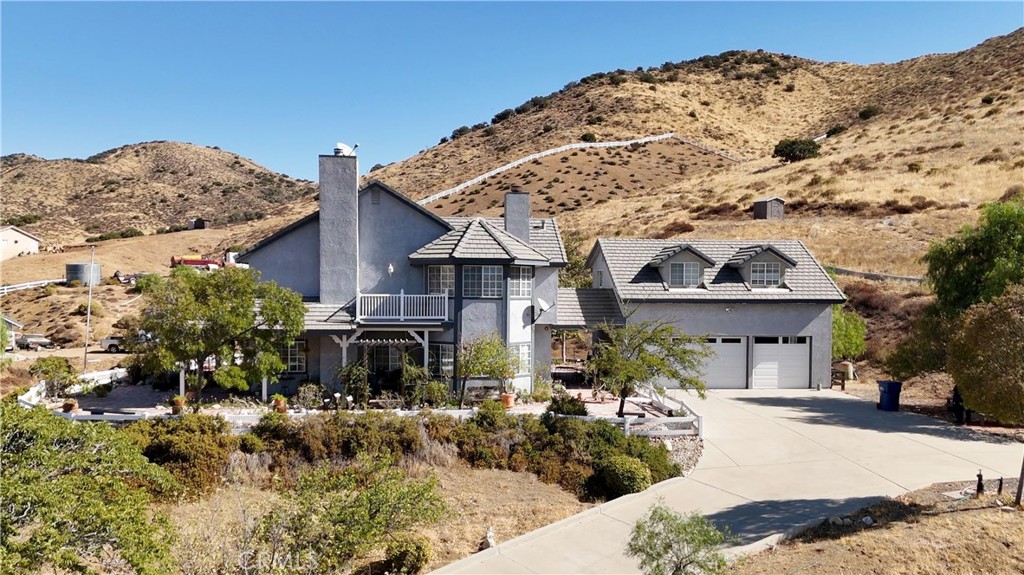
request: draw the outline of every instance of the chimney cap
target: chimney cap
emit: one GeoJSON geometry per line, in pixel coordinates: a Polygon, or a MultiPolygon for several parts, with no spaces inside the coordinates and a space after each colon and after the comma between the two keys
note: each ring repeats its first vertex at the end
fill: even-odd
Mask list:
{"type": "Polygon", "coordinates": [[[335,146],[333,151],[335,156],[354,156],[355,150],[359,147],[358,143],[351,147],[341,142],[337,142],[335,146]]]}

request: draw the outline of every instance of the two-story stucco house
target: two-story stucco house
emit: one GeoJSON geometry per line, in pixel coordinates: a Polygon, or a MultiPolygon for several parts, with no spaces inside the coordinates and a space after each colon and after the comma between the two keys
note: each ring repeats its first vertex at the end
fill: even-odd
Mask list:
{"type": "Polygon", "coordinates": [[[592,273],[594,290],[559,290],[562,315],[575,308],[595,320],[635,322],[649,320],[669,321],[690,335],[703,335],[715,356],[706,362],[704,378],[708,388],[807,388],[819,385],[827,387],[830,381],[832,304],[845,302],[845,296],[800,240],[755,241],[619,239],[598,239],[587,260],[592,273]],[[607,303],[617,302],[617,311],[607,303]]]}
{"type": "Polygon", "coordinates": [[[555,219],[531,219],[529,194],[514,191],[506,195],[504,218],[441,218],[376,180],[359,189],[357,157],[339,149],[333,156],[320,156],[320,209],[257,244],[238,258],[261,272],[263,280],[272,280],[301,294],[306,302],[305,332],[283,353],[288,368],[282,379],[286,392],[295,388],[290,382],[313,380],[328,385],[336,384],[338,368],[365,357],[371,372],[386,373],[399,369],[403,351],[440,377],[454,378],[457,345],[495,331],[521,360],[514,382],[519,389],[531,389],[533,372],[550,364],[551,328],[557,316],[557,270],[566,264],[565,251],[555,219]]]}

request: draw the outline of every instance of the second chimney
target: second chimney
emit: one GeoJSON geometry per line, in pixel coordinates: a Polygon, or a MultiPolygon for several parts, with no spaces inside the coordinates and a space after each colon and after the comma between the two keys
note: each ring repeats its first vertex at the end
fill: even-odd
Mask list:
{"type": "Polygon", "coordinates": [[[529,245],[530,241],[530,193],[516,190],[505,193],[504,210],[505,231],[529,245]]]}

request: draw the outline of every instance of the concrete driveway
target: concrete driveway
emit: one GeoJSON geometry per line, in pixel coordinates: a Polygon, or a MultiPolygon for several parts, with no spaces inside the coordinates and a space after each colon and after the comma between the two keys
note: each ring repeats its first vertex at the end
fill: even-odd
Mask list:
{"type": "Polygon", "coordinates": [[[437,573],[637,573],[638,567],[622,552],[632,526],[658,498],[677,511],[703,513],[720,526],[727,526],[738,539],[728,554],[748,552],[778,538],[784,532],[831,515],[851,512],[884,497],[893,496],[938,482],[973,480],[980,469],[986,478],[1017,477],[1024,452],[1022,444],[974,432],[920,415],[877,411],[874,404],[835,391],[785,390],[710,391],[706,402],[687,396],[686,401],[705,416],[704,454],[696,469],[687,477],[665,481],[641,493],[614,500],[439,569],[437,573]]]}

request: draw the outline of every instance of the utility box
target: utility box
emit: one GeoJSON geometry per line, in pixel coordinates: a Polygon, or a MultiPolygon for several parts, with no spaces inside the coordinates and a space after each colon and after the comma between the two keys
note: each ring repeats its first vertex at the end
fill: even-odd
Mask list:
{"type": "Polygon", "coordinates": [[[778,197],[773,197],[755,201],[753,207],[754,219],[783,219],[785,200],[778,197]]]}

